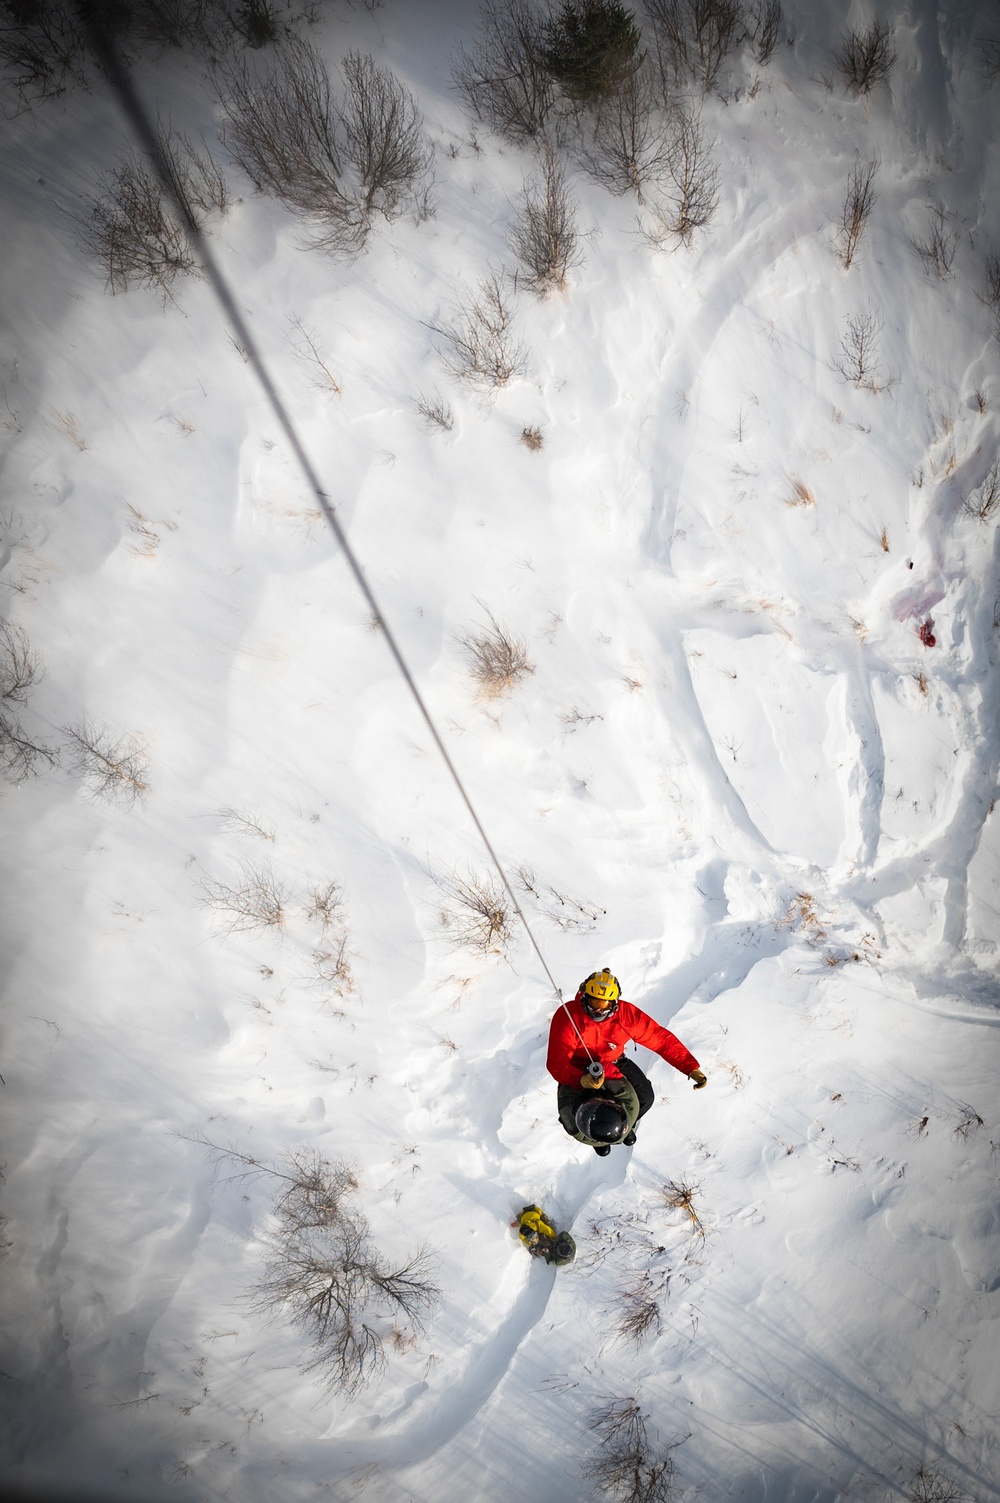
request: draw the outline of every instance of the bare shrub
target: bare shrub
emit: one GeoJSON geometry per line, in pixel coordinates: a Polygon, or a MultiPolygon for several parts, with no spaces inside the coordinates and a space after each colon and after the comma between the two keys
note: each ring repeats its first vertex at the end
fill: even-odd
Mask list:
{"type": "Polygon", "coordinates": [[[416,410],[428,426],[447,432],[452,430],[454,425],[454,415],[452,409],[436,392],[433,396],[421,396],[416,403],[416,410]]]}
{"type": "Polygon", "coordinates": [[[203,884],[204,901],[219,917],[220,926],[227,933],[253,932],[283,928],[288,894],[285,886],[276,876],[269,862],[253,863],[241,863],[236,876],[230,881],[207,879],[203,884]]]}
{"type": "Polygon", "coordinates": [[[344,153],[357,175],[360,210],[367,224],[376,212],[391,220],[400,212],[401,204],[423,176],[429,164],[429,148],[422,131],[422,120],[411,94],[387,68],[378,67],[371,56],[352,51],[342,62],[347,91],[341,113],[344,137],[344,153]]]}
{"type": "Polygon", "coordinates": [[[633,191],[642,202],[644,189],[658,184],[669,171],[672,158],[671,133],[661,111],[659,89],[651,67],[644,66],[633,70],[613,93],[601,101],[594,114],[588,138],[580,152],[586,170],[613,193],[619,195],[633,191]]]}
{"type": "Polygon", "coordinates": [[[1000,37],[993,37],[980,38],[981,54],[984,72],[989,79],[993,80],[1000,76],[1000,37]]]}
{"type": "Polygon", "coordinates": [[[86,721],[75,727],[64,727],[64,733],[70,742],[75,770],[80,773],[94,794],[125,807],[130,807],[148,791],[148,766],[143,745],[139,738],[128,733],[114,733],[105,726],[86,721]]]}
{"type": "Polygon", "coordinates": [[[620,1291],[617,1302],[618,1316],[616,1329],[619,1336],[630,1345],[637,1347],[651,1334],[659,1334],[662,1324],[659,1301],[662,1291],[646,1269],[620,1291]]]}
{"type": "Polygon", "coordinates": [[[1000,339],[1000,253],[991,249],[986,256],[984,266],[984,289],[980,296],[982,301],[994,312],[994,334],[1000,339]]]}
{"type": "Polygon", "coordinates": [[[927,273],[944,281],[950,274],[959,239],[958,232],[948,227],[948,218],[942,209],[935,209],[932,214],[926,233],[922,238],[914,238],[911,242],[927,273]]]}
{"type": "Polygon", "coordinates": [[[778,40],[782,16],[782,8],[780,0],[754,0],[747,12],[747,30],[757,61],[762,65],[767,63],[774,51],[778,40]]]}
{"type": "Polygon", "coordinates": [[[1000,506],[1000,459],[996,459],[991,467],[984,481],[963,500],[963,508],[971,516],[984,523],[990,521],[1000,506]]]}
{"type": "Polygon", "coordinates": [[[850,268],[877,197],[874,184],[880,162],[877,156],[864,162],[857,156],[849,179],[840,219],[840,254],[844,268],[850,268]]]}
{"type": "MultiPolygon", "coordinates": [[[[168,297],[176,278],[201,272],[177,207],[147,157],[131,149],[116,168],[99,178],[99,193],[89,199],[86,217],[82,221],[84,244],[104,267],[109,289],[116,294],[136,285],[154,287],[168,297]]],[[[232,202],[224,178],[209,151],[196,149],[186,137],[161,125],[158,129],[159,143],[171,175],[176,195],[204,216],[225,212],[232,202]]]]}
{"type": "Polygon", "coordinates": [[[509,694],[521,678],[533,672],[534,668],[527,654],[527,645],[523,638],[510,632],[498,622],[491,612],[487,612],[490,625],[461,639],[469,660],[471,675],[479,686],[481,698],[494,699],[509,694]]]}
{"type": "Polygon", "coordinates": [[[936,1467],[921,1464],[915,1471],[907,1487],[905,1495],[910,1503],[967,1503],[967,1496],[962,1489],[936,1467]]]}
{"type": "Polygon", "coordinates": [[[311,887],[308,894],[307,918],[318,922],[324,935],[342,925],[344,901],[342,887],[338,882],[331,880],[311,887]]]}
{"type": "Polygon", "coordinates": [[[40,660],[31,648],[22,628],[7,620],[0,624],[0,770],[7,781],[18,784],[37,771],[40,761],[52,766],[56,760],[56,753],[28,734],[17,711],[26,706],[31,690],[42,673],[40,660]]]}
{"type": "Polygon", "coordinates": [[[552,289],[564,287],[568,269],[579,261],[578,247],[579,237],[576,225],[576,206],[567,188],[564,174],[552,144],[545,142],[541,155],[540,174],[525,187],[517,219],[510,236],[510,243],[531,286],[543,296],[552,289]]]}
{"type": "Polygon", "coordinates": [[[443,897],[442,919],[455,944],[482,954],[506,956],[514,940],[514,912],[510,896],[494,875],[470,872],[464,877],[454,873],[433,878],[443,897]]]}
{"type": "Polygon", "coordinates": [[[695,1198],[700,1192],[700,1186],[684,1180],[666,1182],[661,1188],[662,1201],[668,1208],[681,1211],[688,1220],[692,1233],[703,1240],[706,1235],[706,1230],[695,1205],[695,1198]]]}
{"type": "Polygon", "coordinates": [[[973,1133],[984,1126],[984,1120],[978,1112],[969,1104],[962,1104],[961,1113],[958,1123],[953,1129],[954,1135],[960,1137],[964,1142],[973,1133]]]}
{"type": "Polygon", "coordinates": [[[241,811],[228,807],[219,810],[219,817],[222,828],[237,834],[244,834],[273,843],[277,835],[273,826],[264,824],[260,816],[250,812],[241,811]]]}
{"type": "Polygon", "coordinates": [[[310,1352],[300,1371],[317,1374],[329,1388],[351,1397],[379,1376],[386,1364],[385,1342],[402,1318],[419,1332],[424,1314],[439,1300],[440,1291],[433,1282],[430,1255],[423,1247],[401,1264],[392,1264],[374,1243],[368,1220],[355,1202],[357,1179],[349,1164],[341,1159],[330,1160],[309,1148],[295,1149],[274,1165],[196,1137],[218,1158],[228,1158],[243,1166],[237,1177],[267,1176],[276,1186],[261,1278],[243,1296],[249,1309],[269,1319],[286,1312],[306,1339],[310,1352]]]}
{"type": "Polygon", "coordinates": [[[491,272],[480,284],[478,291],[460,307],[457,321],[444,331],[451,346],[446,361],[453,374],[473,384],[489,388],[502,387],[523,370],[526,363],[526,352],[514,335],[512,309],[502,272],[491,272]]]}
{"type": "Polygon", "coordinates": [[[452,73],[457,87],[470,112],[499,135],[518,144],[542,135],[555,100],[553,82],[544,62],[544,22],[526,0],[508,0],[507,5],[490,2],[482,10],[479,33],[470,51],[460,51],[452,73]]]}
{"type": "Polygon", "coordinates": [[[844,34],[835,60],[849,90],[858,94],[868,94],[877,83],[887,78],[897,58],[892,39],[892,28],[884,20],[876,19],[867,28],[855,28],[844,34]]]}
{"type": "Polygon", "coordinates": [[[707,138],[698,115],[684,106],[674,110],[663,195],[656,204],[654,221],[646,229],[647,236],[653,244],[662,245],[671,239],[687,245],[695,232],[710,223],[718,204],[718,170],[713,153],[714,142],[707,138]]]}
{"type": "Polygon", "coordinates": [[[646,1420],[634,1396],[611,1401],[593,1414],[591,1424],[601,1441],[600,1450],[585,1463],[583,1476],[615,1503],[667,1503],[674,1491],[674,1466],[672,1453],[679,1442],[664,1447],[650,1437],[646,1420]]]}
{"type": "Polygon", "coordinates": [[[280,36],[280,15],[273,0],[237,0],[236,4],[228,8],[231,24],[236,31],[250,49],[257,49],[278,41],[280,36]]]}
{"type": "Polygon", "coordinates": [[[665,83],[696,79],[706,95],[716,86],[723,63],[731,51],[742,41],[745,34],[745,7],[742,0],[645,0],[652,23],[661,73],[665,83]]]}
{"type": "Polygon", "coordinates": [[[579,900],[559,891],[552,885],[537,878],[533,869],[522,863],[517,869],[515,879],[517,884],[523,892],[533,898],[541,914],[561,929],[568,932],[593,932],[606,910],[584,900],[579,900]]]}
{"type": "Polygon", "coordinates": [[[198,272],[199,267],[187,236],[151,164],[137,152],[130,152],[119,166],[100,180],[101,193],[90,200],[89,220],[84,223],[84,239],[88,249],[102,262],[110,291],[120,293],[135,285],[151,286],[168,295],[176,278],[198,272]]]}
{"type": "Polygon", "coordinates": [[[212,57],[236,38],[253,49],[278,40],[286,25],[288,6],[279,7],[278,0],[103,0],[83,6],[75,0],[0,0],[0,64],[24,104],[63,93],[71,85],[89,87],[99,75],[88,22],[95,22],[129,61],[164,47],[198,49],[212,57]]]}
{"type": "Polygon", "coordinates": [[[543,446],[544,441],[542,431],[537,425],[523,426],[520,438],[521,443],[532,452],[538,452],[543,446]]]}
{"type": "Polygon", "coordinates": [[[841,351],[834,364],[845,381],[849,381],[858,389],[863,388],[876,393],[889,384],[888,378],[883,374],[879,366],[879,336],[883,327],[881,318],[870,308],[862,312],[848,317],[846,330],[841,341],[841,351]]]}
{"type": "Polygon", "coordinates": [[[354,991],[355,986],[348,948],[348,937],[344,934],[335,937],[331,948],[314,951],[311,958],[312,971],[316,981],[326,989],[342,997],[354,991]]]}
{"type": "Polygon", "coordinates": [[[338,137],[339,120],[334,107],[329,74],[318,51],[301,38],[291,37],[276,51],[271,64],[254,71],[244,59],[230,61],[218,73],[226,114],[224,140],[228,150],[259,191],[273,197],[315,227],[315,245],[353,254],[362,248],[369,228],[354,199],[343,188],[344,157],[338,137]]]}
{"type": "Polygon", "coordinates": [[[622,88],[645,54],[639,52],[640,35],[634,16],[619,0],[564,0],[545,25],[544,63],[565,96],[577,104],[592,105],[609,98],[622,88]]]}
{"type": "Polygon", "coordinates": [[[315,338],[298,317],[294,315],[290,321],[297,337],[293,338],[289,336],[293,352],[312,370],[312,383],[317,389],[333,395],[341,395],[342,386],[327,361],[321,353],[315,338]]]}
{"type": "Polygon", "coordinates": [[[3,0],[0,4],[0,59],[8,80],[23,101],[60,95],[72,83],[80,84],[86,80],[87,51],[84,29],[72,7],[41,0],[3,0]]]}

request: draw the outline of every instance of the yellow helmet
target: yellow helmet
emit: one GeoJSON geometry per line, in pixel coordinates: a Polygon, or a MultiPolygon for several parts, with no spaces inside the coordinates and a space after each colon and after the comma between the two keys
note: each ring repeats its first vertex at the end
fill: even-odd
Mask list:
{"type": "Polygon", "coordinates": [[[581,988],[583,995],[607,1004],[616,1004],[620,996],[620,987],[618,979],[605,967],[601,972],[593,972],[584,982],[581,988]]]}

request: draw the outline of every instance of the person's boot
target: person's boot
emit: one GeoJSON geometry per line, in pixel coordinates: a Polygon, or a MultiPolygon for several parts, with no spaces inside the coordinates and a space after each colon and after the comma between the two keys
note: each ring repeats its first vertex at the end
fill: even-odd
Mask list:
{"type": "Polygon", "coordinates": [[[609,1155],[611,1151],[611,1145],[607,1144],[602,1145],[592,1145],[595,1153],[599,1156],[603,1157],[609,1155]]]}

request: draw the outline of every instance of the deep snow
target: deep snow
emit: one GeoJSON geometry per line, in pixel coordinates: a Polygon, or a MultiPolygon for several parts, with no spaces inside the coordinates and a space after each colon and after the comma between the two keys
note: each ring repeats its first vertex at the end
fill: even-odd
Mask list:
{"type": "MultiPolygon", "coordinates": [[[[677,1498],[814,1503],[906,1497],[922,1464],[980,1503],[1000,1497],[997,1343],[998,793],[997,533],[961,508],[997,455],[1000,364],[982,273],[997,224],[997,90],[982,66],[992,6],[912,0],[892,8],[898,59],[889,84],[854,100],[831,63],[839,26],[868,14],[789,3],[779,52],[704,106],[722,169],[717,218],[689,249],[655,252],[637,230],[637,208],[573,171],[584,250],[566,296],[516,295],[528,371],[489,402],[446,374],[440,328],[489,266],[514,265],[505,241],[531,157],[470,126],[450,85],[449,56],[475,29],[474,5],[391,0],[375,12],[335,5],[314,34],[332,65],[353,45],[390,64],[416,94],[435,148],[433,217],[381,226],[354,264],[303,248],[301,228],[226,167],[240,201],[212,230],[212,243],[502,858],[594,910],[567,930],[526,905],[563,990],[607,962],[631,999],[679,1034],[710,1075],[702,1093],[646,1054],[659,1099],[634,1151],[599,1160],[560,1131],[543,1053],[553,998],[526,942],[504,964],[451,946],[434,877],[486,867],[470,824],[205,283],[186,281],[173,306],[142,290],[110,298],[69,217],[127,139],[113,99],[77,92],[4,123],[3,602],[46,666],[24,719],[63,754],[61,766],[4,793],[6,1380],[8,1478],[132,1498],[578,1499],[595,1408],[633,1394],[675,1456],[677,1498]],[[349,1404],[297,1370],[304,1344],[286,1321],[260,1322],[239,1300],[259,1271],[270,1208],[267,1181],[233,1182],[191,1134],[273,1160],[300,1144],[355,1163],[364,1210],[387,1257],[429,1246],[444,1295],[421,1337],[401,1330],[383,1380],[349,1404]],[[141,738],[150,790],[130,809],[99,800],[73,767],[61,728],[87,721],[141,738]],[[246,862],[268,861],[291,894],[281,934],[224,934],[204,895],[246,862]],[[526,639],[534,669],[505,700],[478,700],[461,642],[490,613],[526,639]],[[317,980],[309,888],[342,883],[353,987],[339,996],[317,980]],[[541,1200],[578,1239],[579,1263],[558,1275],[526,1259],[507,1225],[525,1199],[541,1200]],[[840,266],[833,227],[856,152],[879,155],[878,201],[856,265],[840,266]],[[846,318],[869,305],[879,313],[888,391],[854,390],[834,368],[846,318]],[[952,276],[932,280],[911,248],[934,204],[961,230],[952,276]],[[660,1324],[636,1347],[617,1336],[623,1292],[639,1282],[659,1293],[660,1324]],[[322,392],[295,345],[294,318],[313,334],[342,389],[322,392]],[[456,412],[451,433],[428,431],[414,403],[438,391],[456,412]],[[664,1181],[691,1183],[704,1234],[662,1200],[664,1181]],[[518,443],[524,425],[543,430],[540,452],[518,443]]],[[[173,58],[138,75],[152,106],[214,145],[213,101],[198,67],[173,58]]]]}

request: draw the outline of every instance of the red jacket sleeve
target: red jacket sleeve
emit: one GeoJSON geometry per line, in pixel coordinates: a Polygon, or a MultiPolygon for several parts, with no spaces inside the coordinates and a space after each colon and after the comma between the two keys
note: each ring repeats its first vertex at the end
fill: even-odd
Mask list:
{"type": "Polygon", "coordinates": [[[574,1045],[579,1050],[580,1041],[573,1032],[573,1026],[565,1014],[564,1006],[557,1008],[549,1025],[549,1052],[546,1059],[546,1071],[561,1085],[579,1085],[582,1073],[586,1066],[586,1057],[581,1066],[573,1064],[574,1045]]]}
{"type": "Polygon", "coordinates": [[[654,1052],[686,1076],[699,1067],[698,1061],[673,1033],[664,1028],[632,1004],[624,1001],[619,1004],[618,1017],[621,1025],[633,1040],[654,1052]]]}

